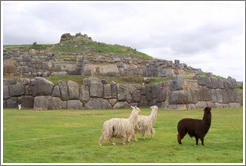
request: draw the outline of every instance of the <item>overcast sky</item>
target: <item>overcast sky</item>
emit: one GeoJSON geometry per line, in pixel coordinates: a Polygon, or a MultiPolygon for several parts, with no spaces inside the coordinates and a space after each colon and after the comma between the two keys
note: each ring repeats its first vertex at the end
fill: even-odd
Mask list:
{"type": "Polygon", "coordinates": [[[189,66],[200,68],[204,71],[225,77],[230,76],[241,82],[244,78],[245,52],[245,1],[232,1],[210,2],[201,1],[189,2],[184,2],[180,1],[174,2],[107,2],[40,2],[21,2],[2,2],[2,22],[3,44],[31,44],[34,42],[41,44],[51,44],[58,43],[62,34],[67,33],[74,35],[79,32],[86,34],[96,41],[112,44],[118,44],[132,47],[153,57],[173,61],[177,59],[189,66]]]}

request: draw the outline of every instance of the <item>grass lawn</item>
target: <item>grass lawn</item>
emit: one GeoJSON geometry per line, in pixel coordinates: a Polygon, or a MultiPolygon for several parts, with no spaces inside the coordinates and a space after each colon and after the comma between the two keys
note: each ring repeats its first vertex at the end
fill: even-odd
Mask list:
{"type": "MultiPolygon", "coordinates": [[[[3,109],[3,163],[243,163],[243,108],[236,108],[212,109],[212,122],[211,127],[205,138],[204,147],[199,140],[199,146],[195,145],[195,138],[191,138],[187,135],[182,141],[183,145],[179,145],[177,141],[177,124],[180,119],[187,117],[201,119],[203,115],[202,109],[187,111],[179,111],[159,109],[158,113],[157,120],[154,126],[156,132],[153,140],[147,135],[145,140],[141,139],[140,135],[137,134],[138,142],[133,141],[124,145],[121,144],[119,139],[115,139],[116,145],[112,145],[107,141],[103,142],[103,146],[98,146],[98,142],[101,135],[102,125],[104,121],[114,117],[119,117],[126,118],[130,115],[131,109],[108,110],[63,110],[41,111],[24,110],[20,112],[16,109],[3,109]]],[[[146,115],[150,115],[150,108],[141,108],[140,114],[146,115]]]]}

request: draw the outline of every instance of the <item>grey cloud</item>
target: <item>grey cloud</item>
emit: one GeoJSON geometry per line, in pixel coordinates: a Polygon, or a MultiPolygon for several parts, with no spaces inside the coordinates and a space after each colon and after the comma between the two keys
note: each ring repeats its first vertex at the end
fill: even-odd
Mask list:
{"type": "MultiPolygon", "coordinates": [[[[234,37],[238,37],[243,36],[244,20],[243,14],[244,9],[239,2],[214,2],[156,2],[140,3],[136,2],[128,3],[109,3],[59,2],[39,2],[35,3],[23,2],[20,3],[16,2],[11,5],[4,5],[3,16],[3,44],[29,44],[35,41],[39,43],[57,43],[63,33],[69,33],[74,34],[78,32],[87,33],[93,40],[113,44],[118,44],[133,47],[154,57],[170,60],[179,59],[191,66],[198,65],[202,66],[207,64],[215,73],[221,71],[216,66],[215,61],[219,67],[226,59],[221,55],[225,54],[223,45],[226,44],[226,48],[230,47],[226,54],[228,56],[234,56],[233,51],[244,49],[236,43],[241,41],[232,42],[234,37]]],[[[238,54],[237,58],[241,60],[244,55],[241,50],[238,54]]],[[[238,63],[233,60],[233,64],[238,63]]],[[[234,66],[228,66],[229,69],[234,66]]],[[[242,72],[237,69],[237,72],[242,72]]]]}

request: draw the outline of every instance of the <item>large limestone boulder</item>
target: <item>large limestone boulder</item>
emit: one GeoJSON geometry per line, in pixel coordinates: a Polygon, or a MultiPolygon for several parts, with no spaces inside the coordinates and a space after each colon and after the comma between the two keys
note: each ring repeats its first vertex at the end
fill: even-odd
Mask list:
{"type": "Polygon", "coordinates": [[[67,103],[67,109],[78,110],[84,109],[83,108],[83,104],[78,100],[68,100],[67,103]]]}
{"type": "Polygon", "coordinates": [[[199,99],[199,90],[198,89],[189,87],[189,89],[188,87],[186,91],[187,93],[187,104],[195,104],[199,99]]]}
{"type": "Polygon", "coordinates": [[[68,96],[69,100],[78,100],[80,96],[80,89],[78,84],[74,82],[69,80],[67,83],[68,91],[68,96]]]}
{"type": "Polygon", "coordinates": [[[127,99],[127,90],[126,86],[125,86],[121,84],[117,84],[117,90],[118,94],[117,95],[118,101],[126,101],[127,99]]]}
{"type": "Polygon", "coordinates": [[[229,81],[231,85],[232,90],[233,89],[236,89],[237,88],[237,84],[236,79],[232,78],[229,76],[227,79],[227,81],[229,81]]]}
{"type": "Polygon", "coordinates": [[[48,97],[48,108],[49,110],[62,109],[62,100],[58,97],[48,97]]]}
{"type": "Polygon", "coordinates": [[[199,101],[195,104],[196,106],[196,108],[204,108],[208,106],[206,101],[199,101]]]}
{"type": "Polygon", "coordinates": [[[229,91],[230,90],[224,89],[222,91],[223,104],[229,104],[230,103],[230,99],[229,96],[231,95],[229,91]]]}
{"type": "Polygon", "coordinates": [[[145,89],[145,93],[148,101],[149,99],[149,101],[152,100],[152,87],[150,86],[146,86],[145,89]]]}
{"type": "Polygon", "coordinates": [[[48,108],[48,97],[46,96],[37,96],[35,97],[34,98],[34,110],[47,110],[48,108]]]}
{"type": "Polygon", "coordinates": [[[155,83],[151,85],[151,87],[152,99],[155,99],[156,98],[158,93],[159,93],[160,90],[159,85],[158,83],[155,83]]]}
{"type": "Polygon", "coordinates": [[[46,80],[45,78],[37,77],[35,79],[34,88],[33,90],[34,96],[50,96],[52,95],[53,89],[55,85],[50,81],[46,80]]]}
{"type": "Polygon", "coordinates": [[[34,104],[34,97],[32,96],[23,96],[21,97],[22,103],[22,107],[31,108],[33,108],[34,104]]]}
{"type": "Polygon", "coordinates": [[[129,108],[131,106],[126,102],[118,102],[112,107],[115,109],[125,108],[129,108]]]}
{"type": "Polygon", "coordinates": [[[17,108],[17,97],[12,97],[8,99],[6,101],[7,108],[17,108]]]}
{"type": "Polygon", "coordinates": [[[196,109],[196,105],[194,104],[187,104],[187,110],[191,110],[196,109]]]}
{"type": "Polygon", "coordinates": [[[101,81],[102,80],[100,80],[96,78],[89,78],[90,82],[90,96],[93,97],[99,97],[99,98],[103,97],[103,85],[101,81]]]}
{"type": "Polygon", "coordinates": [[[117,100],[118,99],[109,99],[108,101],[112,106],[116,104],[117,100]]]}
{"type": "Polygon", "coordinates": [[[5,61],[4,59],[3,68],[3,74],[6,75],[14,75],[16,73],[17,65],[16,60],[10,59],[6,59],[5,61]]]}
{"type": "Polygon", "coordinates": [[[3,99],[5,100],[9,98],[10,96],[9,90],[9,86],[5,85],[3,87],[3,99]]]}
{"type": "Polygon", "coordinates": [[[171,77],[175,76],[174,70],[172,69],[165,69],[165,73],[166,77],[171,77]]]}
{"type": "Polygon", "coordinates": [[[54,97],[60,97],[61,96],[59,86],[55,86],[53,90],[52,95],[54,97]]]}
{"type": "Polygon", "coordinates": [[[90,100],[86,103],[84,108],[87,109],[112,109],[112,107],[110,103],[105,99],[99,98],[90,98],[90,100]]]}
{"type": "Polygon", "coordinates": [[[161,87],[160,86],[159,91],[157,95],[157,101],[160,102],[164,102],[165,101],[167,96],[167,92],[168,92],[165,87],[161,87]]]}
{"type": "Polygon", "coordinates": [[[180,75],[177,76],[171,81],[170,88],[171,91],[183,90],[184,82],[184,77],[180,75]]]}
{"type": "Polygon", "coordinates": [[[208,87],[204,86],[200,86],[199,88],[199,92],[200,100],[203,101],[210,101],[211,100],[210,89],[208,87]]]}
{"type": "Polygon", "coordinates": [[[169,103],[172,104],[176,105],[177,104],[186,104],[187,102],[187,92],[182,90],[178,90],[180,91],[171,91],[170,98],[170,99],[169,103]]]}
{"type": "Polygon", "coordinates": [[[58,85],[60,89],[61,98],[63,101],[67,101],[68,99],[68,90],[67,83],[64,81],[60,81],[59,80],[58,85]]]}
{"type": "Polygon", "coordinates": [[[187,110],[187,108],[186,104],[172,104],[168,106],[168,109],[175,110],[187,110]]]}
{"type": "Polygon", "coordinates": [[[7,101],[5,100],[3,100],[3,108],[7,108],[7,101]]]}
{"type": "Polygon", "coordinates": [[[149,103],[146,96],[142,95],[141,94],[141,99],[138,105],[140,107],[146,107],[150,104],[149,103]]]}
{"type": "Polygon", "coordinates": [[[9,92],[10,96],[13,96],[11,97],[16,96],[20,96],[25,94],[25,88],[23,84],[19,83],[13,85],[9,85],[9,92]]]}
{"type": "Polygon", "coordinates": [[[103,87],[104,85],[103,98],[107,99],[112,98],[111,91],[111,85],[109,84],[104,84],[103,87]]]}
{"type": "Polygon", "coordinates": [[[111,83],[110,81],[111,91],[111,97],[115,99],[117,98],[117,85],[113,80],[111,83]]]}
{"type": "Polygon", "coordinates": [[[90,98],[89,90],[89,86],[83,85],[82,87],[81,85],[80,92],[80,101],[82,101],[84,103],[88,102],[90,98]]]}
{"type": "Polygon", "coordinates": [[[132,96],[132,101],[134,102],[138,102],[136,103],[140,102],[141,98],[141,93],[139,89],[137,89],[133,91],[132,96]]]}
{"type": "Polygon", "coordinates": [[[211,84],[213,89],[217,89],[219,86],[219,79],[215,77],[210,77],[211,81],[211,84]]]}
{"type": "Polygon", "coordinates": [[[241,107],[240,103],[229,103],[229,106],[235,108],[241,107]]]}

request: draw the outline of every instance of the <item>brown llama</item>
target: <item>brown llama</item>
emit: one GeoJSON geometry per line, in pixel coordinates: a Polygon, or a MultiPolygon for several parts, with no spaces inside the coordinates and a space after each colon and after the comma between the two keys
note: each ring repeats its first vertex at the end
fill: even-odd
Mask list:
{"type": "Polygon", "coordinates": [[[206,107],[204,110],[204,115],[202,120],[198,119],[185,118],[179,121],[177,126],[178,132],[177,139],[180,145],[181,143],[182,145],[181,141],[187,133],[188,133],[190,137],[195,137],[196,139],[196,145],[198,145],[198,139],[200,139],[202,143],[203,146],[204,144],[204,138],[210,127],[211,123],[211,109],[210,107],[206,107]]]}

